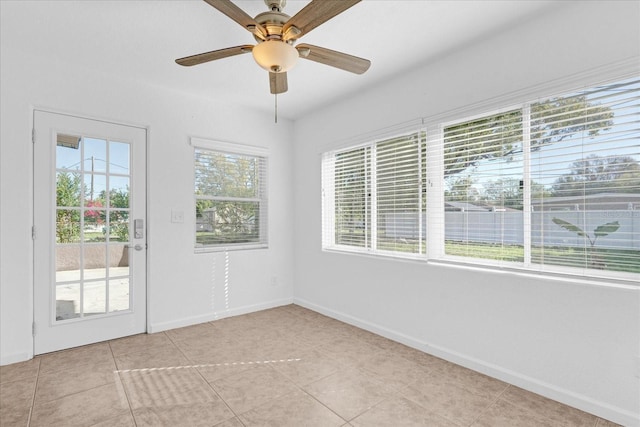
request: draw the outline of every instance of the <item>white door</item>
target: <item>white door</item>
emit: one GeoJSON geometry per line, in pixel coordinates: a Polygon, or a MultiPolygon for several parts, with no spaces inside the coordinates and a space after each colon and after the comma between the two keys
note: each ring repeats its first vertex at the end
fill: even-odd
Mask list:
{"type": "Polygon", "coordinates": [[[34,114],[34,352],[39,354],[144,332],[146,325],[146,129],[36,110],[34,114]]]}

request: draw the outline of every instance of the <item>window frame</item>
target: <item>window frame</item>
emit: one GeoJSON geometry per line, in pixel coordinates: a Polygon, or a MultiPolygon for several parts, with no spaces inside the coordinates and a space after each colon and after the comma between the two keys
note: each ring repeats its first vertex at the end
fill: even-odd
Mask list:
{"type": "Polygon", "coordinates": [[[269,152],[267,148],[227,142],[191,137],[189,142],[193,150],[193,175],[194,193],[193,198],[194,202],[193,209],[194,220],[193,245],[195,253],[204,253],[242,250],[269,249],[269,234],[268,203],[269,187],[268,183],[269,165],[269,152]],[[195,190],[196,178],[196,158],[198,151],[204,151],[214,153],[250,157],[257,159],[264,169],[258,173],[258,197],[214,196],[210,195],[198,196],[195,190]],[[260,215],[258,222],[258,241],[231,243],[223,243],[203,244],[197,242],[197,225],[196,204],[200,200],[226,200],[234,202],[245,202],[258,203],[260,215]]]}
{"type": "Polygon", "coordinates": [[[553,98],[570,96],[582,91],[627,80],[640,78],[637,70],[622,66],[611,66],[611,76],[602,78],[604,74],[590,73],[563,81],[556,81],[520,92],[428,118],[423,118],[405,133],[424,131],[426,135],[427,164],[426,169],[427,196],[426,215],[427,237],[425,254],[409,255],[395,252],[390,254],[381,251],[361,250],[333,244],[327,239],[325,227],[332,222],[325,219],[325,215],[331,215],[331,203],[327,201],[326,180],[329,175],[325,169],[326,154],[348,151],[357,147],[375,144],[377,138],[373,137],[370,141],[323,151],[321,160],[323,201],[322,224],[323,231],[322,250],[329,252],[343,252],[374,256],[391,256],[416,261],[503,272],[509,271],[529,276],[592,281],[609,285],[626,284],[638,285],[638,274],[632,271],[624,272],[538,263],[532,263],[532,217],[526,214],[531,211],[532,201],[531,179],[535,177],[531,170],[530,110],[532,105],[538,102],[553,98]],[[445,255],[444,216],[444,129],[452,124],[472,121],[476,119],[514,110],[519,108],[522,112],[523,142],[523,178],[524,182],[523,195],[523,232],[524,258],[523,262],[500,261],[451,255],[445,255]]]}

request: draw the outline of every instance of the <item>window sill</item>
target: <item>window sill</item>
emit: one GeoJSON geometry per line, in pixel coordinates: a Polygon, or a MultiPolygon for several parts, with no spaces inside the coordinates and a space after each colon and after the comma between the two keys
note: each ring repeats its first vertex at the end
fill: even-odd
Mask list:
{"type": "Polygon", "coordinates": [[[362,256],[367,258],[426,264],[437,266],[498,274],[504,274],[527,278],[533,278],[541,280],[549,280],[591,286],[597,286],[630,290],[640,290],[640,279],[635,273],[626,273],[613,277],[599,277],[589,276],[569,270],[563,271],[561,269],[544,271],[528,269],[523,265],[489,264],[482,264],[459,258],[428,259],[424,254],[403,254],[399,255],[361,250],[353,250],[336,247],[326,247],[321,250],[327,253],[362,256]]]}
{"type": "Polygon", "coordinates": [[[239,244],[237,245],[215,246],[196,246],[194,249],[194,253],[198,254],[203,253],[221,252],[238,251],[248,250],[265,249],[269,249],[268,244],[239,244]]]}

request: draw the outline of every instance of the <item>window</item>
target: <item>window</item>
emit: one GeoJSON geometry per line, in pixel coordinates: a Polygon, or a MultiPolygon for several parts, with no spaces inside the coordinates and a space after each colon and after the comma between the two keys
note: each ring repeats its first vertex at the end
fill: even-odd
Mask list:
{"type": "Polygon", "coordinates": [[[267,159],[262,150],[220,143],[203,143],[199,140],[195,140],[195,210],[196,222],[195,239],[196,249],[222,250],[235,249],[262,248],[267,247],[267,198],[266,177],[267,159]]]}
{"type": "Polygon", "coordinates": [[[429,135],[419,132],[392,139],[323,154],[323,248],[328,249],[358,251],[416,258],[444,260],[613,279],[636,280],[640,267],[640,81],[635,78],[551,97],[545,97],[489,113],[450,122],[424,122],[429,135]]]}
{"type": "Polygon", "coordinates": [[[531,262],[544,266],[564,266],[588,269],[594,274],[599,271],[640,273],[640,102],[640,81],[634,80],[598,87],[560,97],[544,99],[530,105],[531,139],[530,181],[531,185],[531,262]]]}
{"type": "Polygon", "coordinates": [[[326,153],[323,160],[324,210],[325,247],[333,247],[345,250],[388,253],[419,254],[424,253],[425,245],[424,209],[425,205],[423,190],[425,175],[425,155],[424,134],[419,132],[374,143],[353,149],[326,153]]]}
{"type": "Polygon", "coordinates": [[[521,110],[512,110],[444,127],[444,169],[445,251],[447,255],[463,256],[506,261],[524,261],[523,224],[523,130],[521,110]]]}

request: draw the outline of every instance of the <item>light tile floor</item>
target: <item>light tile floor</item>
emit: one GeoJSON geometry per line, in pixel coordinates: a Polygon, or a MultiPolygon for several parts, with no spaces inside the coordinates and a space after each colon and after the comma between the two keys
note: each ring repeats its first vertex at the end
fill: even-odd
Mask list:
{"type": "Polygon", "coordinates": [[[150,335],[139,335],[40,356],[31,361],[0,367],[0,426],[216,426],[220,427],[249,426],[491,426],[574,426],[607,427],[615,424],[394,342],[295,305],[278,308],[150,335]]]}

